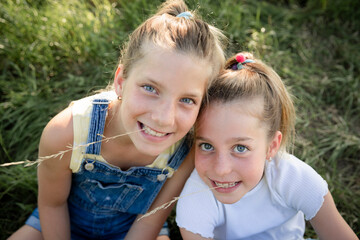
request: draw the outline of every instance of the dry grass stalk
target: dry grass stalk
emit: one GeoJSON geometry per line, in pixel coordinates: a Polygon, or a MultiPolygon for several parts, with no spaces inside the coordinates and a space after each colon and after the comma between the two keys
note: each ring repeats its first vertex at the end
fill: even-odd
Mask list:
{"type": "Polygon", "coordinates": [[[192,195],[195,194],[206,191],[215,189],[220,187],[215,187],[211,188],[205,188],[199,191],[187,194],[180,197],[174,197],[174,199],[170,201],[165,203],[151,211],[147,213],[138,219],[137,221],[139,221],[144,218],[154,214],[160,210],[162,209],[166,209],[181,198],[187,197],[192,195]]]}
{"type": "Polygon", "coordinates": [[[129,135],[133,133],[139,132],[142,130],[138,130],[138,131],[131,132],[123,134],[113,136],[108,138],[103,135],[101,135],[103,138],[101,140],[89,143],[83,145],[79,145],[75,147],[69,146],[68,147],[69,149],[62,151],[52,155],[41,157],[33,161],[29,160],[15,162],[5,163],[0,165],[0,167],[4,167],[16,165],[25,164],[24,167],[26,167],[31,166],[35,164],[39,164],[44,161],[53,158],[58,158],[61,160],[65,153],[69,152],[76,149],[83,147],[87,147],[93,144],[101,142],[107,142],[114,139],[122,136],[129,135]]]}

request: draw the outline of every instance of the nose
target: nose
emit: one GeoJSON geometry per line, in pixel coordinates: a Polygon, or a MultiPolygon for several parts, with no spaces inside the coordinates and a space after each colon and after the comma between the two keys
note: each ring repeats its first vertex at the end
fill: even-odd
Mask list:
{"type": "Polygon", "coordinates": [[[225,154],[221,153],[218,153],[215,160],[214,169],[215,173],[219,176],[225,176],[231,173],[232,171],[232,165],[230,157],[225,154]]]}
{"type": "Polygon", "coordinates": [[[174,125],[175,121],[176,109],[176,104],[170,101],[162,101],[157,107],[156,105],[152,112],[152,119],[160,126],[170,126],[174,125]]]}

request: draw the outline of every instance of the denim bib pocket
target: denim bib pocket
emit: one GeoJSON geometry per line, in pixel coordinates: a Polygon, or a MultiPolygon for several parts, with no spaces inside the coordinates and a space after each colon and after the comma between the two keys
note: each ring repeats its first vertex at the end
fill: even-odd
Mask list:
{"type": "Polygon", "coordinates": [[[114,210],[122,212],[126,212],[128,209],[136,200],[143,191],[143,187],[126,183],[116,183],[108,184],[92,179],[87,179],[80,184],[80,188],[84,191],[90,201],[100,209],[114,210]]]}

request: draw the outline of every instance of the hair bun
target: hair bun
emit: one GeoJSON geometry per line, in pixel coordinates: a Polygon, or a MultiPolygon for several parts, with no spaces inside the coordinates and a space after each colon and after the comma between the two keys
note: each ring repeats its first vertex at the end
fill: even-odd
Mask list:
{"type": "Polygon", "coordinates": [[[188,12],[188,10],[187,6],[183,0],[167,0],[161,5],[160,9],[157,13],[157,15],[168,14],[175,17],[180,14],[184,12],[188,12]]]}

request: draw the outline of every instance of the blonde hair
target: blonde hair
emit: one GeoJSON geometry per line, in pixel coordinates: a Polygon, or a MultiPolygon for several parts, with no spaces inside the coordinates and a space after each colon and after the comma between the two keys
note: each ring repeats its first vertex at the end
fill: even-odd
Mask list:
{"type": "Polygon", "coordinates": [[[295,111],[292,99],[283,82],[277,73],[271,68],[258,59],[255,59],[252,54],[245,52],[241,53],[247,59],[255,60],[254,61],[243,64],[243,68],[239,70],[233,70],[232,67],[237,64],[236,55],[230,58],[225,64],[225,68],[220,74],[212,83],[208,90],[208,94],[207,98],[204,102],[202,111],[209,104],[216,102],[224,103],[236,100],[262,97],[264,104],[263,112],[261,114],[260,120],[268,125],[268,135],[269,139],[273,137],[277,131],[281,131],[282,136],[281,148],[285,148],[289,147],[293,140],[295,133],[295,111]]]}
{"type": "Polygon", "coordinates": [[[201,59],[209,61],[209,65],[212,69],[212,76],[210,76],[210,80],[216,76],[223,66],[225,62],[224,51],[223,51],[226,38],[221,31],[198,18],[195,12],[191,12],[192,17],[188,18],[182,17],[175,17],[182,12],[190,12],[183,0],[168,0],[162,4],[160,8],[156,14],[148,19],[143,23],[130,35],[129,40],[122,51],[120,63],[123,63],[123,74],[126,79],[131,68],[144,54],[142,48],[145,43],[149,42],[161,47],[173,49],[179,52],[188,53],[201,59]]]}

